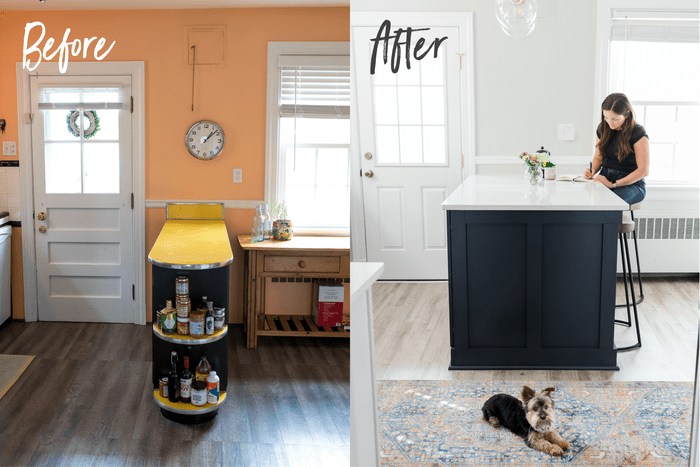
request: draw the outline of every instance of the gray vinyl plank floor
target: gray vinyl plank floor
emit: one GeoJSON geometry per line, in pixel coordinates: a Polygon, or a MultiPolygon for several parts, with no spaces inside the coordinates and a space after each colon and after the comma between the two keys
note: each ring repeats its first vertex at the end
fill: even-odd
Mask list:
{"type": "Polygon", "coordinates": [[[153,401],[151,382],[151,326],[87,323],[12,322],[0,329],[0,353],[35,355],[35,359],[16,383],[0,401],[0,466],[162,466],[329,467],[349,465],[349,345],[348,339],[260,338],[258,349],[247,349],[241,327],[232,326],[230,332],[227,401],[212,421],[197,425],[181,425],[163,417],[153,401]]]}

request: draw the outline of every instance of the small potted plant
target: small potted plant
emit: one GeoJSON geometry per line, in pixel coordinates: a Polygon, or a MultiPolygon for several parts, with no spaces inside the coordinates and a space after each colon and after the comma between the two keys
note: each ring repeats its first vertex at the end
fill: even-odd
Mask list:
{"type": "Polygon", "coordinates": [[[552,162],[548,161],[542,165],[544,173],[544,176],[545,180],[555,180],[556,178],[556,166],[552,162]]]}
{"type": "Polygon", "coordinates": [[[274,205],[273,210],[273,215],[276,219],[273,223],[273,235],[275,240],[291,240],[293,236],[292,221],[288,219],[288,209],[283,199],[281,202],[274,205]]]}

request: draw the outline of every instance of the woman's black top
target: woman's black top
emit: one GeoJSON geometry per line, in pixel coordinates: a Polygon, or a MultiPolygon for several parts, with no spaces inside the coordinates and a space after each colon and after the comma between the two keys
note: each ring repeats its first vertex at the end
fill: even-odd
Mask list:
{"type": "MultiPolygon", "coordinates": [[[[642,137],[648,137],[647,133],[642,125],[636,124],[633,129],[629,144],[632,151],[620,163],[617,156],[617,140],[621,131],[613,130],[613,136],[609,142],[603,154],[603,158],[602,167],[618,170],[622,172],[630,173],[637,169],[636,157],[634,150],[634,144],[639,141],[642,137]]],[[[600,127],[596,132],[599,139],[601,135],[600,127]]]]}

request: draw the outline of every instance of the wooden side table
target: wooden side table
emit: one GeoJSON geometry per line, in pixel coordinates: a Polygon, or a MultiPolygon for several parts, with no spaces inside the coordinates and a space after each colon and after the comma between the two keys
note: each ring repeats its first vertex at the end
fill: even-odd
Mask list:
{"type": "Polygon", "coordinates": [[[289,241],[266,240],[262,242],[250,242],[250,235],[239,235],[238,240],[244,252],[244,288],[245,328],[248,348],[256,348],[258,336],[340,337],[350,338],[344,327],[317,327],[312,316],[312,301],[313,279],[340,279],[344,282],[346,301],[345,306],[349,306],[349,293],[348,288],[350,276],[349,237],[295,237],[289,241]]]}

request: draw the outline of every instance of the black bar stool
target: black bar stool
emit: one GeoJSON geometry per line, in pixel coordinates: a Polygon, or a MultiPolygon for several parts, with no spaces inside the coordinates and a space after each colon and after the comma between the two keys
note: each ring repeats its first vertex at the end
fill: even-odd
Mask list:
{"type": "Polygon", "coordinates": [[[618,347],[616,351],[626,351],[642,347],[637,308],[637,302],[635,298],[634,284],[630,260],[627,238],[626,234],[635,231],[635,224],[631,217],[623,214],[622,223],[618,225],[618,233],[623,270],[623,279],[625,288],[625,292],[627,312],[627,321],[614,319],[616,324],[621,324],[632,327],[630,308],[630,303],[633,308],[635,324],[636,325],[637,343],[633,345],[624,347],[618,347]],[[628,281],[629,283],[629,293],[628,290],[628,281]],[[630,299],[630,292],[631,294],[631,302],[630,299]]]}
{"type": "MultiPolygon", "coordinates": [[[[636,304],[640,304],[644,300],[644,295],[642,285],[641,273],[639,255],[638,250],[637,233],[635,228],[632,232],[634,243],[636,260],[637,270],[637,280],[639,287],[639,297],[636,301],[636,304]]],[[[630,205],[629,211],[630,210],[631,219],[634,223],[634,215],[633,211],[640,209],[641,205],[641,202],[636,204],[630,205]]],[[[616,307],[619,308],[629,306],[623,303],[624,304],[616,304],[616,307]]]]}

